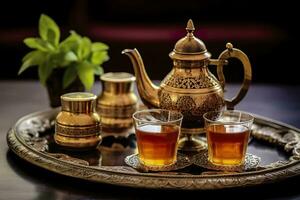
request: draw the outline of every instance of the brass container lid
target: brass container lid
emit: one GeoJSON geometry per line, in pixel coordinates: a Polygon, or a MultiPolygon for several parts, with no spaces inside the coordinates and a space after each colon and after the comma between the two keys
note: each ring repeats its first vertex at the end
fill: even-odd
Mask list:
{"type": "Polygon", "coordinates": [[[192,61],[208,59],[212,56],[211,55],[207,50],[205,44],[199,38],[195,37],[193,33],[195,29],[194,26],[193,22],[190,18],[189,20],[186,27],[187,33],[187,35],[183,38],[177,41],[173,50],[169,55],[171,59],[192,61]]]}
{"type": "Polygon", "coordinates": [[[111,72],[103,74],[100,78],[102,81],[111,82],[118,82],[116,83],[123,82],[134,82],[136,80],[135,76],[132,75],[132,74],[124,72],[111,72]]]}
{"type": "Polygon", "coordinates": [[[122,94],[130,92],[134,91],[133,90],[133,83],[136,79],[137,78],[133,75],[129,73],[123,72],[110,72],[102,75],[100,78],[103,84],[103,91],[115,94],[122,94]]]}
{"type": "Polygon", "coordinates": [[[96,101],[97,96],[91,93],[85,92],[75,92],[73,93],[68,93],[61,96],[61,100],[62,110],[65,111],[75,113],[89,113],[94,111],[95,109],[95,99],[96,101]]]}

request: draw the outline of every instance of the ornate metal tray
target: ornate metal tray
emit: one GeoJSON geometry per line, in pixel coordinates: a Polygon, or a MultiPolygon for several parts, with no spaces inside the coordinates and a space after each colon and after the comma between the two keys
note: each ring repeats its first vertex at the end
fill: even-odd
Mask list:
{"type": "Polygon", "coordinates": [[[11,150],[19,156],[29,162],[33,164],[54,172],[64,175],[97,182],[132,187],[166,189],[197,190],[237,187],[255,185],[272,182],[298,175],[300,171],[300,130],[285,124],[277,122],[257,116],[256,115],[252,133],[253,138],[249,145],[248,152],[261,157],[261,161],[260,165],[251,171],[237,172],[230,172],[210,171],[194,165],[188,167],[177,171],[167,172],[153,172],[143,173],[125,165],[124,158],[136,152],[135,135],[129,130],[123,134],[114,135],[106,134],[100,147],[96,150],[88,152],[72,152],[61,149],[54,143],[53,138],[54,129],[53,126],[55,117],[59,110],[56,109],[29,114],[20,119],[9,131],[7,135],[7,142],[11,150]]]}

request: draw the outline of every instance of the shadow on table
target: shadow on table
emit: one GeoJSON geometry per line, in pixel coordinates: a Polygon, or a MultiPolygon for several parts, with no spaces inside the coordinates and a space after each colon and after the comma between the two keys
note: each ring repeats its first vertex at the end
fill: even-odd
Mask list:
{"type": "Polygon", "coordinates": [[[300,177],[295,177],[276,183],[244,188],[225,189],[210,191],[192,191],[170,190],[163,190],[141,189],[123,187],[91,182],[61,175],[51,172],[33,165],[17,157],[12,151],[8,151],[6,157],[9,165],[19,176],[35,185],[37,195],[36,199],[93,199],[160,199],[164,198],[171,199],[182,199],[190,197],[195,198],[207,197],[211,198],[218,197],[234,199],[242,199],[252,197],[258,199],[268,199],[272,198],[281,199],[289,199],[300,196],[298,184],[300,181],[300,177]]]}

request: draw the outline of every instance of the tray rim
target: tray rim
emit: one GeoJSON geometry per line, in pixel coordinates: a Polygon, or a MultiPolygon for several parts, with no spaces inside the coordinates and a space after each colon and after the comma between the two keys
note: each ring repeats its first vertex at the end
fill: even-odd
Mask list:
{"type": "MultiPolygon", "coordinates": [[[[59,112],[59,108],[56,109],[49,109],[36,112],[30,113],[20,118],[7,133],[7,144],[12,151],[21,158],[35,165],[56,173],[68,176],[91,181],[124,186],[144,188],[167,189],[201,190],[206,189],[214,189],[232,187],[238,187],[278,181],[286,178],[300,174],[300,160],[296,160],[285,165],[279,166],[272,168],[264,169],[257,171],[252,171],[234,174],[192,175],[176,175],[170,174],[144,173],[140,173],[128,171],[125,172],[126,167],[102,167],[86,166],[65,161],[59,159],[46,154],[30,147],[17,133],[17,128],[19,124],[28,119],[42,115],[51,115],[51,113],[59,112]],[[133,180],[138,178],[145,179],[135,184],[133,180]],[[96,177],[100,175],[107,176],[107,180],[96,177]],[[127,178],[131,179],[131,181],[124,180],[127,178]],[[94,172],[99,174],[90,174],[94,172]]],[[[300,129],[285,123],[281,122],[258,115],[253,114],[258,121],[266,122],[292,130],[300,133],[300,129]]]]}

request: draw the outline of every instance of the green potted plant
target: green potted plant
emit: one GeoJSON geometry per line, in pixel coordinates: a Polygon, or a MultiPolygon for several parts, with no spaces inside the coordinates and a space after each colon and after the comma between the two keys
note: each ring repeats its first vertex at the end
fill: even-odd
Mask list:
{"type": "Polygon", "coordinates": [[[47,87],[50,100],[50,106],[55,107],[60,106],[60,96],[65,93],[77,91],[90,90],[94,83],[94,75],[101,75],[103,72],[102,64],[110,59],[109,58],[107,51],[109,47],[105,44],[100,42],[92,42],[88,37],[84,37],[78,34],[74,31],[70,31],[70,34],[67,38],[60,42],[60,29],[53,19],[43,13],[39,20],[39,37],[30,37],[24,39],[24,43],[32,50],[23,57],[22,61],[22,65],[18,73],[20,74],[31,66],[38,66],[38,74],[41,84],[47,87]]]}

